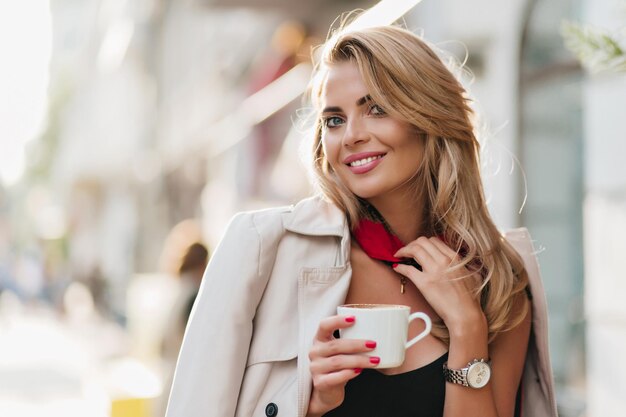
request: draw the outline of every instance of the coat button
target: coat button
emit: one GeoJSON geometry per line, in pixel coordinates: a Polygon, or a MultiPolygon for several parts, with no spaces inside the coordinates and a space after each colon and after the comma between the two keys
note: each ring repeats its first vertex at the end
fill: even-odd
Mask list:
{"type": "Polygon", "coordinates": [[[276,417],[278,412],[278,408],[276,404],[274,403],[270,403],[266,406],[265,411],[265,413],[267,417],[276,417]]]}

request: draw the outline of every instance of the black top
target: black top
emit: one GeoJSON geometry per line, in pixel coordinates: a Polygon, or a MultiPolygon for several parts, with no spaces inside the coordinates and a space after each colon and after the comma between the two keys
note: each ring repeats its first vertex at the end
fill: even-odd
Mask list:
{"type": "Polygon", "coordinates": [[[447,360],[448,354],[444,355],[429,364],[417,369],[404,373],[393,375],[385,375],[374,369],[364,369],[361,374],[347,383],[345,390],[345,398],[343,404],[323,416],[325,417],[382,417],[386,416],[401,417],[442,417],[445,395],[445,380],[443,374],[443,363],[447,360]]]}

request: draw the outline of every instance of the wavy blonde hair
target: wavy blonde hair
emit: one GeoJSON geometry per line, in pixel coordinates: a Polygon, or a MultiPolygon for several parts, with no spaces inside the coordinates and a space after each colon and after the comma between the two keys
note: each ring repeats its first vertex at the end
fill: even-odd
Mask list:
{"type": "MultiPolygon", "coordinates": [[[[515,303],[526,289],[528,278],[521,259],[496,228],[488,212],[484,196],[479,167],[479,147],[471,119],[473,114],[464,88],[433,50],[422,39],[405,29],[393,26],[385,26],[335,34],[325,43],[309,89],[309,97],[318,113],[325,79],[329,69],[334,64],[352,62],[356,64],[374,102],[382,106],[390,116],[410,123],[424,137],[424,159],[413,185],[426,203],[427,222],[433,234],[442,236],[446,243],[462,255],[462,263],[454,268],[466,267],[483,278],[475,287],[475,295],[479,298],[488,322],[490,342],[500,332],[509,330],[519,324],[527,314],[529,302],[515,303]]],[[[363,202],[338,179],[325,155],[321,144],[323,127],[321,120],[318,116],[314,127],[313,170],[317,185],[324,196],[333,202],[347,214],[349,223],[353,226],[367,214],[363,202]]],[[[443,322],[434,326],[433,335],[449,343],[449,333],[443,322]]]]}

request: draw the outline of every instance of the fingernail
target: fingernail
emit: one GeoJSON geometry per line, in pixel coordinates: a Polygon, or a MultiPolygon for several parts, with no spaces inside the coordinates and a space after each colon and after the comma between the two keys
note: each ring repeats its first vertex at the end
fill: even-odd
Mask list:
{"type": "Polygon", "coordinates": [[[375,348],[377,344],[375,341],[366,341],[365,345],[366,345],[367,348],[375,348]]]}
{"type": "Polygon", "coordinates": [[[373,356],[371,357],[370,358],[370,363],[375,364],[379,364],[380,362],[380,357],[373,356]]]}
{"type": "Polygon", "coordinates": [[[392,268],[396,268],[398,265],[398,263],[393,263],[392,266],[392,268]]]}
{"type": "Polygon", "coordinates": [[[349,323],[351,323],[355,321],[355,316],[347,316],[346,318],[345,316],[345,321],[349,323]]]}
{"type": "Polygon", "coordinates": [[[354,368],[354,372],[357,374],[360,374],[362,372],[362,368],[354,368]]]}

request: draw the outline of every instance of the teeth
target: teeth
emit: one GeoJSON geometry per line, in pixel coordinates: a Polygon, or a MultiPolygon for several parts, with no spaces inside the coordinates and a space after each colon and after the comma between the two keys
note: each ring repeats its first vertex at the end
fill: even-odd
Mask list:
{"type": "Polygon", "coordinates": [[[363,159],[354,161],[349,164],[352,167],[357,167],[371,162],[375,160],[379,159],[383,157],[383,155],[377,155],[379,156],[365,158],[363,159]]]}

